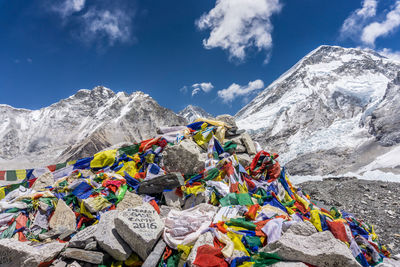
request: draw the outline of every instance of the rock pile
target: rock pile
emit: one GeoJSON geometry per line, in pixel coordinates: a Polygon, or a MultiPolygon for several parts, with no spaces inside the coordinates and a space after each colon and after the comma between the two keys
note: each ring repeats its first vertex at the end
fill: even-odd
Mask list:
{"type": "Polygon", "coordinates": [[[185,266],[303,266],[398,266],[399,262],[390,257],[389,251],[380,242],[372,226],[356,218],[345,211],[340,211],[333,207],[329,210],[318,206],[306,193],[291,184],[288,177],[277,161],[278,155],[269,153],[256,146],[247,133],[239,130],[233,118],[226,114],[215,119],[200,119],[185,127],[166,127],[158,129],[159,136],[127,147],[99,152],[93,156],[69,163],[61,169],[24,180],[20,183],[0,187],[0,266],[185,266]]]}

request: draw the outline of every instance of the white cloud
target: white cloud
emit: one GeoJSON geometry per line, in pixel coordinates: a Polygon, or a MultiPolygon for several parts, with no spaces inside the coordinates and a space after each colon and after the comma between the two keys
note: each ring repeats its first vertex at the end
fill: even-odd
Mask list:
{"type": "Polygon", "coordinates": [[[91,9],[83,15],[84,27],[84,34],[82,37],[89,41],[100,38],[104,38],[108,40],[109,45],[113,45],[116,41],[123,42],[128,42],[131,38],[131,23],[132,17],[128,15],[123,11],[118,9],[112,10],[103,10],[91,9]]]}
{"type": "Polygon", "coordinates": [[[226,89],[221,90],[217,93],[220,98],[226,103],[232,102],[236,97],[242,96],[246,99],[248,99],[249,94],[253,93],[258,90],[262,89],[264,87],[264,83],[263,81],[258,79],[258,80],[253,81],[244,86],[241,86],[235,83],[231,85],[226,89]]]}
{"type": "Polygon", "coordinates": [[[364,0],[362,6],[362,8],[355,10],[344,22],[341,29],[341,34],[342,38],[348,38],[346,37],[355,38],[354,34],[356,34],[361,31],[363,26],[368,18],[372,18],[372,17],[376,16],[376,11],[378,3],[378,0],[364,0]]]}
{"type": "Polygon", "coordinates": [[[81,11],[84,8],[86,0],[65,0],[60,3],[57,4],[57,3],[53,6],[53,10],[59,13],[60,13],[61,16],[65,18],[73,14],[73,13],[81,11]]]}
{"type": "Polygon", "coordinates": [[[206,93],[210,92],[214,87],[211,82],[206,83],[204,82],[202,83],[196,83],[192,85],[193,90],[192,91],[192,96],[193,96],[202,91],[204,91],[206,93]]]}
{"type": "Polygon", "coordinates": [[[376,51],[380,54],[390,59],[400,62],[400,51],[392,51],[391,49],[385,48],[379,51],[376,51]]]}
{"type": "Polygon", "coordinates": [[[375,22],[371,23],[364,28],[362,33],[361,40],[366,44],[373,46],[375,45],[375,41],[378,37],[385,36],[393,32],[396,28],[400,26],[400,1],[396,1],[396,3],[393,8],[386,16],[385,20],[381,22],[375,22]]]}
{"type": "Polygon", "coordinates": [[[268,51],[272,46],[272,38],[271,34],[273,27],[270,19],[272,15],[279,12],[282,6],[278,0],[217,0],[215,7],[207,13],[202,15],[196,23],[197,27],[201,30],[211,29],[209,37],[203,40],[203,45],[206,49],[210,49],[218,47],[228,51],[230,59],[235,59],[244,60],[246,53],[246,49],[254,47],[259,51],[263,50],[268,51]]]}
{"type": "Polygon", "coordinates": [[[187,86],[183,86],[182,89],[181,87],[179,91],[184,94],[186,94],[188,91],[188,87],[187,86]]]}

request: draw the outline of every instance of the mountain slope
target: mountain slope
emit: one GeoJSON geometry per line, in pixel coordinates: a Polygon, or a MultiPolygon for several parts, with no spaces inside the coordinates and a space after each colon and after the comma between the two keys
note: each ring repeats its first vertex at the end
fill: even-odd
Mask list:
{"type": "Polygon", "coordinates": [[[0,169],[29,168],[34,166],[51,164],[79,158],[87,156],[107,147],[122,142],[133,142],[150,138],[156,135],[156,127],[163,126],[181,125],[185,123],[184,119],[178,116],[172,111],[162,107],[148,95],[141,92],[135,92],[129,95],[123,92],[115,93],[111,90],[102,86],[98,86],[91,90],[81,89],[75,95],[39,110],[18,109],[5,105],[0,105],[0,147],[5,148],[0,151],[0,169]]]}
{"type": "Polygon", "coordinates": [[[191,105],[188,105],[188,106],[177,114],[183,117],[190,123],[199,118],[208,118],[213,117],[213,116],[200,107],[191,105]]]}
{"type": "Polygon", "coordinates": [[[250,131],[255,139],[272,150],[281,154],[281,161],[290,166],[294,173],[305,174],[336,174],[354,170],[371,162],[374,157],[390,151],[400,141],[398,116],[400,109],[394,97],[399,91],[400,63],[390,60],[374,52],[359,49],[328,46],[321,46],[310,53],[263,91],[253,100],[235,115],[239,127],[250,131]]]}

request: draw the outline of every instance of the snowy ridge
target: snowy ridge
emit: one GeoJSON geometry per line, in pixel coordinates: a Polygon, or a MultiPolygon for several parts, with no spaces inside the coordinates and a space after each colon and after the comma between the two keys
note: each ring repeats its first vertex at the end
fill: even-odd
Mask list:
{"type": "Polygon", "coordinates": [[[28,168],[36,166],[43,166],[84,157],[90,155],[115,144],[126,142],[133,142],[150,138],[156,135],[156,128],[162,126],[180,125],[184,124],[184,120],[172,111],[162,107],[148,95],[141,92],[135,92],[129,95],[123,92],[115,93],[111,90],[102,86],[98,86],[91,90],[82,89],[73,95],[49,106],[38,110],[17,109],[7,105],[0,105],[0,148],[0,169],[9,169],[28,168]]]}
{"type": "Polygon", "coordinates": [[[212,115],[208,113],[203,109],[197,106],[189,105],[187,107],[178,113],[178,115],[186,119],[188,123],[190,123],[199,118],[208,118],[213,117],[212,115]]]}
{"type": "MultiPolygon", "coordinates": [[[[361,164],[356,156],[364,150],[366,145],[372,142],[378,142],[385,146],[400,142],[398,135],[399,130],[389,126],[378,134],[376,132],[377,122],[384,112],[376,113],[391,101],[388,95],[390,84],[392,96],[399,91],[396,81],[400,75],[400,64],[374,52],[355,48],[345,48],[334,46],[321,46],[314,50],[302,59],[264,90],[258,96],[235,115],[239,127],[250,131],[255,139],[271,150],[281,153],[281,162],[296,166],[295,171],[312,173],[319,165],[324,157],[339,162],[350,160],[357,166],[361,164]]],[[[339,173],[350,167],[346,162],[346,168],[339,170],[333,166],[326,166],[328,173],[339,173]]],[[[386,118],[379,123],[379,129],[383,128],[382,124],[390,120],[386,118]]],[[[362,157],[365,165],[372,160],[362,157]]]]}

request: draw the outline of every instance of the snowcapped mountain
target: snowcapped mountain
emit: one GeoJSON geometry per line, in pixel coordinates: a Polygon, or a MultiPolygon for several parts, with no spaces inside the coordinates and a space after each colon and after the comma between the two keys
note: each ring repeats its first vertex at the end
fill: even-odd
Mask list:
{"type": "MultiPolygon", "coordinates": [[[[392,152],[400,142],[400,63],[389,59],[374,52],[360,49],[331,46],[321,46],[310,53],[270,85],[235,115],[239,127],[250,131],[253,137],[269,150],[280,153],[282,162],[288,166],[292,173],[305,174],[339,174],[352,171],[366,171],[365,166],[374,166],[374,159],[392,152]]],[[[389,171],[400,172],[400,163],[391,167],[389,171]]],[[[368,170],[388,169],[382,166],[368,170]]]]}
{"type": "Polygon", "coordinates": [[[102,86],[98,86],[91,90],[84,89],[80,90],[74,95],[39,110],[18,109],[7,105],[0,105],[0,151],[0,169],[29,168],[63,162],[91,155],[112,145],[125,142],[133,142],[147,139],[156,136],[156,127],[163,126],[184,125],[185,120],[177,115],[172,111],[161,106],[148,95],[140,91],[129,94],[123,92],[115,93],[111,90],[102,86]]]}
{"type": "Polygon", "coordinates": [[[191,105],[188,105],[188,106],[177,114],[182,117],[183,117],[190,123],[199,118],[208,118],[213,117],[213,116],[200,107],[191,105]]]}

